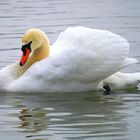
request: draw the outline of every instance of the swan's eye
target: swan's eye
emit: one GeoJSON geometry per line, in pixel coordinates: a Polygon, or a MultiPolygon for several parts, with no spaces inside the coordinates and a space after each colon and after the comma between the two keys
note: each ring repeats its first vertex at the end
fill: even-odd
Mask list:
{"type": "Polygon", "coordinates": [[[24,55],[26,55],[26,49],[30,50],[31,52],[31,45],[32,41],[27,44],[23,45],[21,49],[24,55]]]}

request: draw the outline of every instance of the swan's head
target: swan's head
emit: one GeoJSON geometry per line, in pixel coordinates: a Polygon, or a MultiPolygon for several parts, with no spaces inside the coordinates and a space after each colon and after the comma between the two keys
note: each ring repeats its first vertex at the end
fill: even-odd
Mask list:
{"type": "Polygon", "coordinates": [[[31,29],[26,32],[25,33],[22,39],[22,44],[23,44],[21,49],[23,53],[22,57],[20,61],[20,65],[23,66],[26,62],[27,61],[30,54],[32,51],[32,53],[39,48],[43,46],[44,42],[46,44],[50,44],[48,39],[45,33],[42,31],[38,29],[31,29]]]}

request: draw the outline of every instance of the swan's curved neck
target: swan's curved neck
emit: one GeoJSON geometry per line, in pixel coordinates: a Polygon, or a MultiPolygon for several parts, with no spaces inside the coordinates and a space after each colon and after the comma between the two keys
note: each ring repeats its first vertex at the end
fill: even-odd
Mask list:
{"type": "Polygon", "coordinates": [[[34,51],[29,58],[26,64],[25,65],[29,67],[34,63],[43,59],[49,56],[49,53],[50,49],[49,45],[43,44],[45,45],[43,45],[34,51]]]}
{"type": "Polygon", "coordinates": [[[43,45],[34,51],[32,53],[25,64],[23,66],[19,66],[18,72],[17,72],[20,77],[30,66],[36,62],[41,60],[49,56],[50,46],[47,41],[43,43],[43,45]]]}

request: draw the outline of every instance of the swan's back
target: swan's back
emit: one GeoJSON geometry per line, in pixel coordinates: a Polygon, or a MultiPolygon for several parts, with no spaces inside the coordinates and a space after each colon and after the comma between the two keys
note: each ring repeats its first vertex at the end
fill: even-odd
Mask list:
{"type": "Polygon", "coordinates": [[[100,81],[106,78],[121,69],[131,64],[136,62],[136,60],[127,58],[129,51],[129,44],[126,39],[125,39],[120,36],[105,30],[99,30],[82,27],[70,27],[60,34],[58,38],[51,48],[51,56],[35,64],[29,68],[23,76],[10,85],[9,89],[17,91],[30,91],[55,92],[68,92],[87,91],[96,89],[100,81]]]}

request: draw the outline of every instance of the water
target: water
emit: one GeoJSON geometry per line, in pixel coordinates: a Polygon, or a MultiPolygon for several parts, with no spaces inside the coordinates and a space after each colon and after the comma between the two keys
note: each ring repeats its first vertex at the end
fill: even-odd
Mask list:
{"type": "Polygon", "coordinates": [[[16,93],[1,93],[0,104],[0,133],[1,139],[6,140],[23,140],[27,139],[34,140],[72,140],[70,139],[79,140],[97,140],[95,139],[104,140],[127,140],[132,139],[136,140],[139,139],[140,133],[139,135],[140,119],[139,120],[140,112],[140,94],[136,93],[117,93],[109,96],[105,96],[102,94],[92,93],[58,94],[30,94],[32,93],[27,94],[21,93],[17,95],[16,93]]]}
{"type": "MultiPolygon", "coordinates": [[[[86,93],[75,93],[71,94],[67,93],[63,94],[57,93],[52,94],[28,93],[29,94],[21,93],[4,93],[0,90],[0,139],[5,140],[98,140],[139,140],[140,135],[139,131],[140,127],[140,95],[139,91],[120,91],[108,96],[106,96],[101,93],[96,92],[86,93]]],[[[21,54],[20,49],[21,43],[21,39],[25,31],[31,28],[36,27],[41,29],[46,32],[51,42],[54,42],[61,31],[70,26],[81,25],[94,28],[106,29],[119,34],[128,39],[131,45],[131,50],[130,55],[140,60],[140,48],[139,50],[140,43],[139,39],[140,35],[140,0],[85,0],[41,0],[37,1],[33,0],[6,0],[4,1],[0,1],[0,43],[1,41],[0,50],[0,69],[20,59],[21,54]]],[[[125,70],[126,71],[139,71],[140,63],[125,70]]]]}

